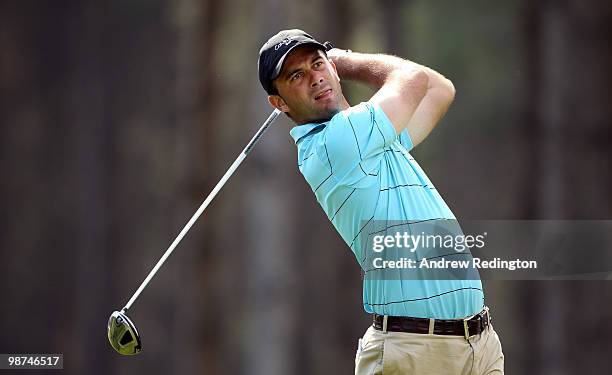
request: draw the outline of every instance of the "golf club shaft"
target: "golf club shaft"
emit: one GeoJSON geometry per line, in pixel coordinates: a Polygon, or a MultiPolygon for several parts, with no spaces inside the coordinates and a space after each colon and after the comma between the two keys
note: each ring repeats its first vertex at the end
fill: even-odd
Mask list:
{"type": "Polygon", "coordinates": [[[242,152],[230,167],[208,196],[178,235],[151,271],[122,310],[124,313],[129,309],[156,273],[173,251],[200,216],[234,172],[246,157],[263,134],[281,112],[276,108],[269,116],[242,152]]]}

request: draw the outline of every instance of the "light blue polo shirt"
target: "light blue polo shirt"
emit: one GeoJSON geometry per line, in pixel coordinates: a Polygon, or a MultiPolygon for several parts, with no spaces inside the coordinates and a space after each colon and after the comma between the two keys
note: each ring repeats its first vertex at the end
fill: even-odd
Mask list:
{"type": "MultiPolygon", "coordinates": [[[[422,169],[409,153],[412,148],[412,142],[406,130],[397,136],[394,128],[381,108],[375,104],[365,102],[337,113],[330,121],[318,124],[314,123],[294,127],[290,133],[298,148],[298,167],[315,194],[317,200],[334,226],[353,252],[362,269],[365,269],[361,235],[369,222],[376,221],[400,221],[442,219],[455,219],[453,214],[422,169]]],[[[363,284],[363,304],[366,312],[384,315],[422,317],[441,319],[451,319],[469,316],[480,311],[484,304],[484,295],[481,282],[478,278],[470,280],[407,280],[403,279],[385,280],[373,280],[365,278],[363,284]]]]}

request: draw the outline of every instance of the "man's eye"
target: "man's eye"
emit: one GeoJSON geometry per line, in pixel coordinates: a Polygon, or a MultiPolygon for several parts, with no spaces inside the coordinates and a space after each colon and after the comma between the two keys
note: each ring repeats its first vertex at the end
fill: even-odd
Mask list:
{"type": "Polygon", "coordinates": [[[293,75],[290,79],[290,81],[294,81],[302,76],[302,75],[301,71],[300,73],[297,73],[293,75]]]}
{"type": "Polygon", "coordinates": [[[317,61],[314,65],[316,69],[317,68],[322,65],[322,62],[320,61],[318,63],[317,61]]]}

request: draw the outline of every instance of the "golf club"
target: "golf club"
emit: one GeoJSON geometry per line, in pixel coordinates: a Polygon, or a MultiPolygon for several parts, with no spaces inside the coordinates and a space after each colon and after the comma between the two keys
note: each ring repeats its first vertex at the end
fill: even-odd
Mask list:
{"type": "Polygon", "coordinates": [[[126,355],[133,355],[142,352],[142,345],[140,336],[133,322],[127,317],[126,313],[144,289],[192,226],[246,157],[267,129],[282,111],[275,109],[269,116],[241,153],[191,218],[160,259],[121,311],[114,311],[111,315],[108,322],[108,339],[111,345],[119,354],[126,355]]]}

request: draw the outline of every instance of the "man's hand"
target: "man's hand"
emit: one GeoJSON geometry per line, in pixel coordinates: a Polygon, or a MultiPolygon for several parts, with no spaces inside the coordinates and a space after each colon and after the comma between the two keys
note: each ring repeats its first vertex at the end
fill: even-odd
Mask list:
{"type": "Polygon", "coordinates": [[[424,140],[446,112],[454,98],[455,90],[451,82],[443,76],[431,69],[407,60],[388,55],[355,53],[348,51],[334,48],[327,52],[329,59],[334,62],[340,78],[364,83],[377,91],[369,101],[379,104],[393,125],[398,134],[406,128],[409,134],[414,146],[424,140]]]}

